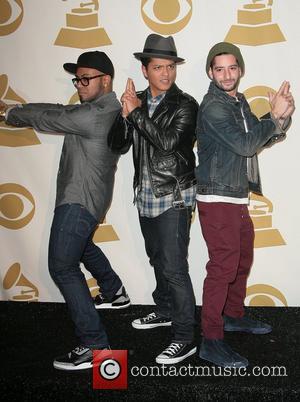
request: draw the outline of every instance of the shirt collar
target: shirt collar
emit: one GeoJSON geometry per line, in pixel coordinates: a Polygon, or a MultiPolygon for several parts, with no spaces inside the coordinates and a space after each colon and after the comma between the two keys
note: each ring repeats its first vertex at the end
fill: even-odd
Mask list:
{"type": "Polygon", "coordinates": [[[158,104],[165,96],[166,94],[166,92],[162,92],[164,93],[158,95],[155,97],[152,96],[149,86],[147,89],[147,98],[148,102],[153,102],[154,104],[154,102],[158,104]]]}

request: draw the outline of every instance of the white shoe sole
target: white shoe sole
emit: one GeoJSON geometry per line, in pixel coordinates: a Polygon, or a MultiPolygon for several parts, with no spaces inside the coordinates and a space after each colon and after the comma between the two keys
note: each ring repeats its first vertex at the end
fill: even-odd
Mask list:
{"type": "Polygon", "coordinates": [[[172,322],[171,321],[163,323],[155,324],[143,324],[137,323],[133,321],[132,323],[132,327],[134,327],[136,329],[150,329],[158,327],[171,326],[172,324],[172,322]]]}
{"type": "Polygon", "coordinates": [[[197,349],[197,347],[195,347],[189,351],[186,355],[175,358],[159,357],[158,355],[156,358],[156,363],[161,364],[167,365],[170,364],[175,364],[180,362],[184,360],[188,357],[196,353],[197,349]]]}
{"type": "Polygon", "coordinates": [[[93,364],[91,362],[83,363],[77,366],[70,364],[65,364],[57,362],[54,361],[53,364],[54,368],[59,369],[57,370],[73,371],[78,370],[89,369],[93,368],[93,364]]]}
{"type": "Polygon", "coordinates": [[[112,305],[111,303],[107,303],[98,305],[95,304],[95,308],[98,310],[99,309],[121,309],[129,307],[131,304],[129,301],[127,304],[118,306],[112,305]]]}

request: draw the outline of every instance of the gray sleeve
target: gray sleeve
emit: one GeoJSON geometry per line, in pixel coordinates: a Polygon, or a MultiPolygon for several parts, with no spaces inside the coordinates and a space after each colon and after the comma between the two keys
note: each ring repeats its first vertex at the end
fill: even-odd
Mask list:
{"type": "Polygon", "coordinates": [[[67,134],[72,134],[90,137],[98,136],[104,130],[106,131],[117,111],[112,110],[110,107],[101,107],[98,105],[87,103],[76,105],[42,104],[37,103],[24,105],[19,108],[12,108],[9,112],[6,120],[8,124],[20,127],[28,126],[42,132],[52,132],[67,134]]]}

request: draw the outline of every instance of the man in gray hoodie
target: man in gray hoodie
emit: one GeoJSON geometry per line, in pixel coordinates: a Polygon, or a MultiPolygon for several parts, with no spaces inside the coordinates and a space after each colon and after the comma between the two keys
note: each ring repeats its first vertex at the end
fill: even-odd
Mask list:
{"type": "Polygon", "coordinates": [[[18,127],[30,126],[41,132],[57,132],[65,135],[57,179],[56,203],[49,243],[49,273],[60,290],[66,302],[75,326],[75,331],[80,344],[69,353],[54,360],[54,367],[63,370],[75,370],[93,367],[92,349],[109,349],[109,344],[105,330],[96,309],[104,307],[123,308],[129,305],[130,301],[121,280],[113,270],[108,260],[101,250],[92,241],[94,231],[98,223],[104,219],[112,198],[114,179],[118,158],[107,146],[107,134],[116,116],[120,109],[120,105],[112,88],[114,69],[112,62],[104,52],[94,51],[81,54],[76,63],[64,63],[64,70],[76,76],[72,80],[77,90],[81,104],[73,105],[66,105],[39,103],[23,105],[10,105],[0,102],[0,115],[8,124],[18,127]],[[92,298],[84,276],[80,268],[80,261],[101,286],[102,295],[95,300],[92,298]]]}

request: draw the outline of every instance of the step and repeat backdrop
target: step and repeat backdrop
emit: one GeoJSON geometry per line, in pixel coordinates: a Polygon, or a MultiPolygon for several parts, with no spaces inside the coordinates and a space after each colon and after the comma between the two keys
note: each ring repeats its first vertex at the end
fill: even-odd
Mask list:
{"type": "MultiPolygon", "coordinates": [[[[299,28],[300,0],[86,0],[0,0],[0,99],[8,103],[47,102],[69,104],[78,101],[70,76],[62,68],[64,62],[76,62],[81,52],[99,49],[106,52],[114,62],[116,73],[113,87],[120,98],[128,77],[133,78],[138,91],[148,86],[141,72],[140,64],[133,56],[133,52],[142,51],[146,37],[151,33],[174,36],[179,56],[187,61],[178,67],[177,85],[201,102],[209,84],[205,71],[206,56],[211,46],[218,42],[225,40],[240,46],[246,65],[246,73],[240,86],[256,115],[261,116],[268,111],[268,92],[278,89],[283,80],[289,80],[298,107],[300,107],[300,58],[299,54],[300,32],[299,28]]],[[[61,134],[43,134],[30,128],[12,128],[0,122],[0,300],[22,301],[59,302],[64,300],[50,278],[47,265],[47,247],[54,206],[56,177],[63,139],[61,134]]],[[[260,153],[260,168],[263,184],[264,197],[252,195],[249,208],[255,227],[255,260],[248,281],[246,304],[253,306],[299,306],[300,232],[299,191],[300,159],[300,122],[297,109],[286,140],[260,153]]],[[[123,281],[133,302],[139,304],[151,304],[154,285],[154,275],[145,253],[136,210],[133,204],[132,180],[133,172],[132,158],[130,152],[119,160],[113,201],[104,223],[99,226],[94,237],[95,241],[104,251],[123,281]]],[[[189,257],[190,271],[198,304],[201,304],[202,287],[207,259],[207,250],[201,234],[197,213],[192,225],[189,257]]],[[[98,293],[97,284],[82,267],[92,294],[98,293]]]]}

